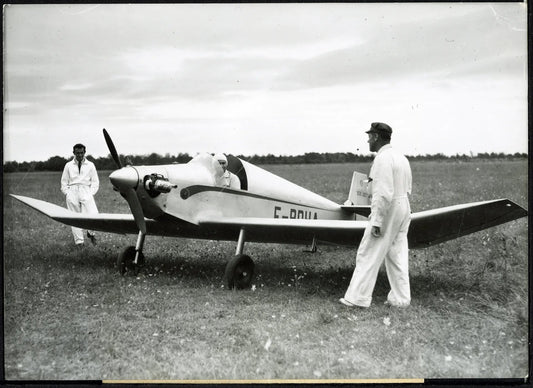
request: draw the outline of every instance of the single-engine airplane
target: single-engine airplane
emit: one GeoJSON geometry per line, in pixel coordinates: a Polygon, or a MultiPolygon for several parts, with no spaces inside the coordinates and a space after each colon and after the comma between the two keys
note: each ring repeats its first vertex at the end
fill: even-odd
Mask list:
{"type": "MultiPolygon", "coordinates": [[[[103,133],[111,155],[118,168],[110,174],[109,178],[114,188],[126,199],[132,214],[80,214],[41,200],[18,195],[12,196],[49,217],[61,223],[86,229],[115,233],[137,234],[136,246],[127,246],[118,256],[118,267],[121,274],[132,271],[135,275],[144,262],[143,247],[146,235],[171,236],[188,238],[236,241],[236,253],[226,264],[225,277],[228,289],[250,287],[255,265],[249,255],[243,254],[245,242],[287,243],[311,245],[313,251],[319,243],[358,246],[368,221],[370,210],[363,174],[354,173],[348,204],[340,205],[321,196],[234,156],[227,154],[228,170],[239,177],[240,188],[219,187],[215,178],[223,173],[222,168],[210,153],[200,154],[185,164],[139,166],[123,165],[108,133],[104,128],[103,133]]],[[[517,219],[527,215],[527,211],[507,198],[488,201],[463,204],[413,213],[408,236],[409,248],[423,248],[517,219]]]]}

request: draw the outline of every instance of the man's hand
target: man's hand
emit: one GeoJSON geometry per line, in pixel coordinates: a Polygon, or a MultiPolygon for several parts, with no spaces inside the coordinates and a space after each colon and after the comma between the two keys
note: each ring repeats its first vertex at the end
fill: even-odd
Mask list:
{"type": "Polygon", "coordinates": [[[373,237],[381,237],[381,232],[380,227],[376,226],[372,226],[371,233],[373,237]]]}

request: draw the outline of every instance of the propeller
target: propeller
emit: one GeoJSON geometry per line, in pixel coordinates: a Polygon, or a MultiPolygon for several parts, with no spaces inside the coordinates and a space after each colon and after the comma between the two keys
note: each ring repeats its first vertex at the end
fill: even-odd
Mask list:
{"type": "Polygon", "coordinates": [[[143,210],[135,190],[137,187],[139,180],[138,174],[136,169],[130,166],[122,167],[118,154],[111,138],[105,128],[103,130],[104,137],[110,152],[119,169],[112,172],[109,177],[113,185],[125,196],[136,223],[136,225],[141,233],[146,234],[146,224],[143,210]]]}
{"type": "Polygon", "coordinates": [[[121,165],[120,159],[112,140],[105,128],[103,130],[104,137],[107,145],[112,157],[116,164],[119,169],[122,168],[122,163],[121,165]]]}
{"type": "Polygon", "coordinates": [[[137,226],[140,232],[146,235],[146,224],[141,204],[134,189],[130,188],[124,193],[133,215],[137,226]]]}

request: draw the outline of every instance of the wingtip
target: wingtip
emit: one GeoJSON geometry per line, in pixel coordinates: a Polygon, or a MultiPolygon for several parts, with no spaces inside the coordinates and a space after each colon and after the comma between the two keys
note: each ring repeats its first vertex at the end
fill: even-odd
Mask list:
{"type": "Polygon", "coordinates": [[[519,218],[524,217],[528,215],[528,210],[511,200],[506,198],[504,199],[502,199],[506,202],[506,206],[514,208],[514,209],[518,216],[516,217],[519,218]]]}

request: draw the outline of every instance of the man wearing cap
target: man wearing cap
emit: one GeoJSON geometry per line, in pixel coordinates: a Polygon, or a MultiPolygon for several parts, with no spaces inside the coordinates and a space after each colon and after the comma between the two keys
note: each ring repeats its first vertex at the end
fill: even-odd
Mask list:
{"type": "Polygon", "coordinates": [[[241,185],[240,180],[236,175],[227,170],[228,162],[226,156],[221,153],[217,153],[214,157],[219,163],[222,168],[223,172],[221,176],[216,176],[216,184],[219,186],[228,187],[234,189],[240,189],[241,185]]]}
{"type": "MultiPolygon", "coordinates": [[[[82,144],[77,144],[73,146],[74,158],[65,165],[61,179],[61,191],[66,197],[67,209],[80,213],[98,213],[98,211],[93,197],[99,189],[99,178],[95,167],[93,163],[85,158],[86,147],[82,144]]],[[[72,227],[72,232],[74,237],[74,241],[77,246],[82,246],[84,242],[83,230],[76,227],[72,227]]],[[[87,236],[94,245],[96,240],[93,232],[88,230],[87,236]]]]}
{"type": "Polygon", "coordinates": [[[369,178],[372,196],[369,221],[358,249],[356,259],[356,266],[349,286],[344,297],[339,300],[342,304],[352,307],[370,307],[373,291],[381,264],[385,261],[386,270],[391,289],[385,303],[394,306],[405,307],[410,304],[410,289],[408,267],[408,246],[407,235],[410,222],[410,207],[408,196],[411,192],[412,184],[412,177],[409,162],[404,155],[392,148],[390,142],[392,130],[386,123],[371,123],[371,128],[367,132],[370,151],[377,153],[370,171],[369,178]]]}

